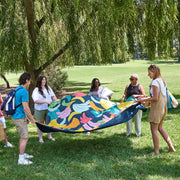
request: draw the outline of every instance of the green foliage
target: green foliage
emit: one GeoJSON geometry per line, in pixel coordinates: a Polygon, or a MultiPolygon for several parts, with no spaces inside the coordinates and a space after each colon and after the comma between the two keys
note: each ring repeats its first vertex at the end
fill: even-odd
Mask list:
{"type": "Polygon", "coordinates": [[[145,21],[146,25],[145,30],[146,34],[145,39],[145,45],[146,43],[148,57],[155,59],[155,55],[156,53],[161,57],[163,56],[167,58],[167,57],[172,55],[172,46],[174,38],[178,38],[177,33],[178,28],[178,24],[177,15],[178,15],[177,10],[177,2],[173,0],[169,0],[161,1],[163,0],[157,1],[151,0],[146,2],[147,4],[145,11],[145,21]]]}
{"type": "Polygon", "coordinates": [[[48,1],[44,0],[38,1],[0,0],[0,59],[1,71],[24,70],[29,71],[35,78],[49,65],[56,59],[61,62],[61,65],[66,66],[77,64],[105,64],[117,62],[126,62],[129,56],[133,55],[135,51],[134,47],[138,46],[143,52],[147,52],[149,58],[154,60],[156,54],[163,57],[172,56],[173,40],[178,37],[178,21],[177,0],[151,0],[147,1],[143,0],[96,0],[92,1],[76,0],[52,0],[48,1]],[[32,7],[27,2],[32,2],[32,7]],[[59,50],[61,52],[56,55],[59,50]],[[62,54],[64,58],[61,58],[62,54]]]}
{"type": "Polygon", "coordinates": [[[64,87],[67,80],[68,76],[66,72],[62,72],[61,69],[60,65],[58,63],[54,63],[48,67],[44,72],[44,73],[47,78],[49,86],[53,89],[54,93],[58,93],[58,94],[62,92],[62,88],[64,87]]]}

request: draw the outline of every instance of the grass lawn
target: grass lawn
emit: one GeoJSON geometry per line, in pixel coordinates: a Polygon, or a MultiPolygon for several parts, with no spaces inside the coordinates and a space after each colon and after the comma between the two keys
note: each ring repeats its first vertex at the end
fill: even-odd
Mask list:
{"type": "MultiPolygon", "coordinates": [[[[168,132],[176,150],[176,153],[167,153],[168,149],[167,145],[160,135],[160,154],[155,156],[146,155],[153,150],[153,146],[149,123],[147,120],[149,111],[143,113],[142,124],[142,136],[137,138],[134,134],[134,122],[133,125],[133,133],[128,139],[126,136],[126,123],[100,130],[100,133],[92,132],[90,136],[87,136],[83,133],[76,134],[54,133],[52,136],[56,138],[56,142],[49,141],[45,133],[44,138],[45,144],[39,144],[35,125],[29,124],[29,131],[30,136],[26,152],[34,155],[33,164],[28,166],[17,166],[18,154],[18,144],[19,138],[14,126],[10,119],[6,119],[8,139],[15,147],[11,149],[3,148],[4,142],[0,141],[0,179],[6,180],[7,179],[38,179],[79,180],[118,180],[140,179],[155,180],[180,180],[180,107],[180,105],[177,109],[169,110],[168,114],[164,123],[164,127],[168,132]]],[[[135,73],[139,74],[139,83],[142,84],[147,95],[149,90],[150,79],[147,75],[147,68],[153,62],[137,60],[128,62],[125,64],[117,64],[105,66],[76,66],[72,68],[63,69],[68,73],[68,81],[64,89],[69,91],[89,93],[91,81],[94,77],[99,78],[102,86],[107,87],[114,91],[112,98],[113,101],[119,102],[123,94],[125,87],[129,82],[130,74],[135,73]]],[[[160,66],[162,75],[165,79],[171,92],[180,104],[180,64],[173,61],[164,62],[154,62],[160,66]]],[[[17,78],[9,82],[15,82],[19,75],[9,74],[9,77],[17,78]]],[[[2,78],[0,83],[3,83],[2,78]]]]}

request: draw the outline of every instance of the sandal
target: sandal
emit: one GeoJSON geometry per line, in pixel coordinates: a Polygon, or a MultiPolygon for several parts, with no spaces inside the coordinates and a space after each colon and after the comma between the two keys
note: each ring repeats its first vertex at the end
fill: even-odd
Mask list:
{"type": "Polygon", "coordinates": [[[51,138],[47,138],[50,139],[48,140],[55,141],[55,138],[49,137],[51,138]]]}
{"type": "Polygon", "coordinates": [[[43,139],[40,139],[39,141],[41,144],[44,143],[43,139]]]}
{"type": "Polygon", "coordinates": [[[150,155],[156,155],[160,153],[150,152],[152,153],[147,154],[150,155]]]}

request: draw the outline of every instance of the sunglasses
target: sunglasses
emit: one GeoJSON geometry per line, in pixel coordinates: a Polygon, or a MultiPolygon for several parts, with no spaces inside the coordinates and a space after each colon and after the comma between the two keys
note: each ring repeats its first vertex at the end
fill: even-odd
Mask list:
{"type": "Polygon", "coordinates": [[[129,78],[130,81],[133,81],[135,79],[133,78],[129,78]]]}

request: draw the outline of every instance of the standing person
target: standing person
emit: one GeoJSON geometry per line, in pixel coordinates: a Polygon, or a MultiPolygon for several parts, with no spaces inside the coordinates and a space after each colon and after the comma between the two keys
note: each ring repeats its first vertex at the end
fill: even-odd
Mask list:
{"type": "Polygon", "coordinates": [[[4,115],[2,110],[1,109],[2,103],[3,105],[3,100],[0,92],[0,123],[2,123],[4,127],[4,136],[5,140],[4,138],[5,143],[4,147],[11,147],[9,148],[15,147],[9,142],[8,141],[6,131],[6,124],[4,115]]]}
{"type": "Polygon", "coordinates": [[[165,81],[162,77],[160,72],[160,68],[158,66],[154,65],[150,65],[148,68],[148,75],[152,80],[152,82],[150,88],[150,95],[151,97],[139,100],[136,101],[139,102],[143,102],[150,101],[151,103],[149,115],[148,120],[150,123],[151,130],[154,147],[154,151],[149,154],[151,155],[158,154],[159,152],[159,138],[158,131],[159,131],[161,135],[169,146],[169,148],[168,152],[174,152],[176,151],[172,144],[172,143],[168,134],[166,131],[162,126],[163,126],[163,122],[165,118],[167,111],[167,104],[166,89],[166,85],[165,81]]]}
{"type": "MultiPolygon", "coordinates": [[[[130,77],[130,84],[127,85],[125,89],[124,94],[122,98],[121,103],[125,101],[123,100],[127,100],[127,99],[132,97],[133,98],[141,98],[146,96],[145,93],[143,86],[137,83],[138,79],[138,75],[136,74],[132,74],[130,77]]],[[[135,132],[137,136],[140,136],[141,134],[141,122],[142,114],[142,110],[138,110],[138,111],[134,117],[126,123],[127,131],[127,132],[126,136],[130,136],[130,135],[132,131],[132,121],[134,118],[135,122],[135,132]]]]}
{"type": "MultiPolygon", "coordinates": [[[[40,75],[38,78],[37,82],[36,87],[33,92],[32,95],[33,100],[35,104],[35,109],[34,116],[38,121],[40,123],[45,123],[46,118],[47,114],[48,106],[52,101],[57,101],[57,99],[53,91],[48,85],[46,77],[44,75],[40,75]]],[[[40,143],[44,143],[43,137],[43,133],[42,132],[38,127],[37,130],[39,137],[39,141],[40,143]]],[[[55,141],[55,140],[51,135],[51,133],[48,133],[48,139],[55,141]]]]}
{"type": "Polygon", "coordinates": [[[33,158],[33,156],[26,153],[25,154],[26,147],[28,140],[29,137],[27,124],[29,123],[29,118],[34,125],[35,121],[35,120],[32,114],[31,113],[28,103],[29,99],[28,90],[30,84],[31,78],[29,73],[26,72],[22,74],[19,79],[19,83],[20,85],[15,90],[20,89],[16,92],[15,97],[15,105],[18,106],[16,109],[15,113],[12,116],[12,120],[16,127],[17,131],[18,132],[20,136],[19,147],[19,155],[18,164],[21,165],[27,165],[32,164],[32,161],[28,160],[29,158],[33,158]]]}

